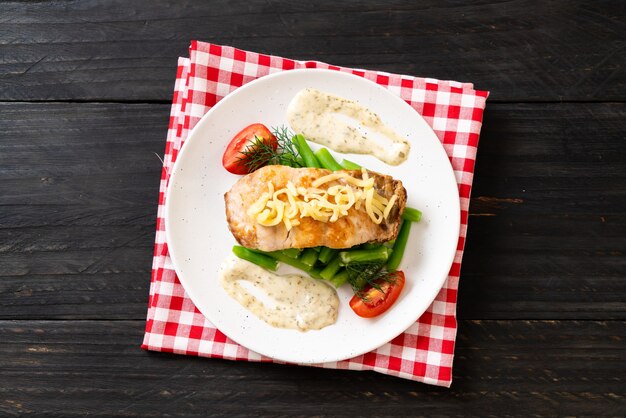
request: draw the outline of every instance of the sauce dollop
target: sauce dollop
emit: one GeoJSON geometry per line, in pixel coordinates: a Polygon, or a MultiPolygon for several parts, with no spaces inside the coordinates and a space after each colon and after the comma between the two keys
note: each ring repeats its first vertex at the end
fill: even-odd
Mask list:
{"type": "Polygon", "coordinates": [[[252,263],[233,256],[225,261],[221,267],[219,277],[221,285],[230,296],[256,316],[273,327],[295,329],[302,331],[318,330],[335,323],[337,319],[339,301],[336,291],[330,286],[319,280],[294,274],[290,275],[279,275],[268,271],[252,263]],[[263,297],[257,297],[252,293],[260,293],[263,297]],[[247,282],[248,286],[244,286],[241,282],[247,282]]]}
{"type": "Polygon", "coordinates": [[[326,93],[312,88],[302,90],[296,94],[288,106],[287,113],[287,118],[291,127],[295,132],[303,134],[307,139],[324,146],[328,147],[337,152],[361,154],[369,154],[390,165],[399,165],[408,158],[410,147],[409,141],[385,125],[377,114],[353,101],[326,93]],[[354,119],[362,127],[367,128],[372,133],[377,133],[388,139],[389,145],[383,146],[339,117],[339,114],[354,119]]]}

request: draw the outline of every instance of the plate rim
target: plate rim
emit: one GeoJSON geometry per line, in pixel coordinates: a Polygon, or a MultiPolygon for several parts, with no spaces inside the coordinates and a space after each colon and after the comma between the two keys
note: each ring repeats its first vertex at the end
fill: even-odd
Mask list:
{"type": "Polygon", "coordinates": [[[401,330],[386,341],[369,345],[346,355],[336,356],[326,356],[321,360],[304,361],[300,359],[291,359],[262,352],[241,343],[235,338],[221,330],[227,337],[249,350],[278,361],[283,361],[298,364],[319,364],[347,360],[379,348],[403,333],[417,321],[432,304],[448,278],[450,269],[453,265],[456,254],[461,225],[460,209],[460,197],[457,180],[447,152],[431,126],[427,123],[421,114],[403,99],[388,89],[366,78],[350,73],[336,70],[313,68],[302,68],[275,72],[255,79],[234,90],[225,96],[203,115],[189,132],[183,145],[180,149],[176,160],[173,165],[168,180],[164,207],[165,235],[168,246],[168,253],[173,267],[180,282],[186,293],[200,312],[215,328],[220,330],[214,320],[201,309],[196,301],[198,296],[185,285],[185,274],[181,274],[177,258],[173,253],[171,243],[171,218],[170,213],[172,209],[171,194],[173,189],[172,184],[189,147],[184,147],[203,126],[213,113],[241,94],[245,94],[245,88],[263,82],[267,82],[271,79],[299,73],[323,73],[333,77],[337,76],[355,79],[364,82],[377,89],[402,106],[408,106],[424,123],[437,139],[438,148],[445,158],[447,171],[455,186],[455,223],[455,243],[446,262],[446,272],[433,288],[428,297],[429,302],[416,318],[404,322],[401,330]]]}

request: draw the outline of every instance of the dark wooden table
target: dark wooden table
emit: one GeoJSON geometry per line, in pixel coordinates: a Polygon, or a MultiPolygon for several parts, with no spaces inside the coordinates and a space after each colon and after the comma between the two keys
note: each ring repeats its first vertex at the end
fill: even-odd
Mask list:
{"type": "Polygon", "coordinates": [[[0,1],[0,415],[270,415],[559,415],[626,416],[626,139],[625,2],[621,1],[402,1],[299,2],[281,1],[0,1]],[[177,57],[185,54],[191,38],[300,59],[316,59],[342,65],[471,82],[491,92],[481,137],[459,296],[459,328],[452,389],[444,389],[378,374],[213,360],[145,352],[140,349],[146,311],[161,163],[153,153],[162,154],[177,57]]]}

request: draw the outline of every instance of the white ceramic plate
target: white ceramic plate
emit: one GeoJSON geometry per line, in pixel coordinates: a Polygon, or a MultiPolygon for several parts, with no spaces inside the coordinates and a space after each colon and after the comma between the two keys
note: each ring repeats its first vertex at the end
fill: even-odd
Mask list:
{"type": "MultiPolygon", "coordinates": [[[[371,351],[394,338],[414,323],[433,301],[447,276],[456,250],[460,221],[460,213],[458,189],[450,163],[438,138],[418,113],[402,100],[385,89],[360,77],[334,71],[306,69],[281,72],[253,81],[227,96],[208,112],[191,132],[174,166],[166,200],[166,231],[170,254],[181,283],[199,310],[221,331],[236,342],[263,355],[287,362],[302,363],[317,363],[342,360],[371,351]],[[348,285],[338,290],[340,308],[337,323],[321,330],[304,332],[271,327],[244,309],[221,288],[218,278],[219,265],[231,254],[231,248],[236,242],[227,226],[223,196],[240,177],[229,173],[222,167],[221,158],[227,144],[235,134],[249,124],[259,122],[271,128],[286,124],[286,107],[297,91],[310,87],[357,101],[380,115],[383,121],[412,142],[408,161],[396,167],[389,166],[369,156],[349,155],[345,157],[370,169],[391,175],[404,183],[408,194],[408,205],[423,211],[422,221],[412,226],[411,234],[401,267],[408,279],[403,292],[393,308],[376,319],[363,319],[353,313],[347,303],[354,293],[348,285]]],[[[288,267],[281,267],[278,273],[294,271],[288,267]]],[[[334,154],[339,162],[344,155],[334,154]]]]}

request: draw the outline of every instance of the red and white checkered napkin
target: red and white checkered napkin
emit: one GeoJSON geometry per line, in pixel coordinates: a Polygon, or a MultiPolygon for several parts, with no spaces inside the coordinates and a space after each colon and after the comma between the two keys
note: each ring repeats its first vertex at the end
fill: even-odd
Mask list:
{"type": "Polygon", "coordinates": [[[171,169],[189,132],[206,112],[226,95],[246,83],[271,73],[300,68],[322,68],[352,73],[380,84],[407,101],[431,126],[441,141],[450,159],[459,187],[462,224],[455,259],[446,282],[432,304],[419,320],[403,333],[390,342],[369,353],[344,361],[319,364],[318,367],[358,370],[370,370],[441,386],[450,386],[452,377],[452,365],[457,326],[456,309],[458,282],[467,227],[469,199],[473,177],[473,171],[483,113],[488,92],[474,90],[472,84],[412,77],[373,71],[348,69],[313,61],[297,61],[245,51],[230,47],[192,41],[190,48],[190,59],[180,58],[170,119],[160,188],[156,239],[146,331],[142,347],[149,350],[236,360],[278,362],[249,350],[226,337],[198,311],[178,280],[169,256],[164,230],[164,201],[171,169]]]}

